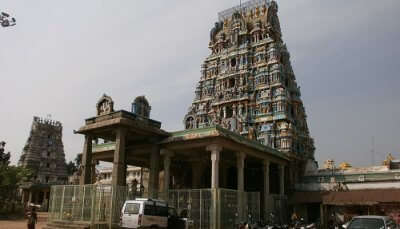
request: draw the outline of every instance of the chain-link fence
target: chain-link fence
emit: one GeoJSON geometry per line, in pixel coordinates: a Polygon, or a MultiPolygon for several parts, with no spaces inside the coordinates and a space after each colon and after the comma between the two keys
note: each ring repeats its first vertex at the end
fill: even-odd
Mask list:
{"type": "Polygon", "coordinates": [[[175,207],[180,216],[191,218],[194,223],[194,228],[199,229],[222,228],[234,228],[239,222],[252,220],[254,222],[260,221],[260,194],[257,192],[246,193],[248,192],[240,192],[236,190],[224,189],[191,189],[189,190],[173,190],[169,191],[168,200],[169,205],[175,207]],[[214,200],[216,204],[214,206],[214,200]]]}
{"type": "MultiPolygon", "coordinates": [[[[166,197],[166,193],[160,193],[157,199],[164,199],[168,201],[169,206],[176,208],[179,215],[193,220],[195,229],[233,228],[238,222],[249,220],[247,215],[251,215],[251,220],[258,221],[260,216],[260,197],[259,193],[249,193],[226,189],[190,189],[188,190],[170,190],[166,197]]],[[[121,209],[126,199],[135,199],[125,186],[97,185],[84,185],[82,186],[53,186],[51,190],[49,214],[49,221],[66,221],[83,222],[92,225],[103,225],[111,227],[118,225],[121,209]]]]}
{"type": "Polygon", "coordinates": [[[53,186],[51,189],[49,215],[49,221],[65,221],[84,222],[93,225],[111,225],[119,223],[119,214],[123,204],[128,194],[126,186],[96,185],[86,185],[82,186],[53,186]]]}

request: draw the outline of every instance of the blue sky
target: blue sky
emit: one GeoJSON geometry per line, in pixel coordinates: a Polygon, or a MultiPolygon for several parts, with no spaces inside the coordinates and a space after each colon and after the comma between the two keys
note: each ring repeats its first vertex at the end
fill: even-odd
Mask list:
{"type": "MultiPolygon", "coordinates": [[[[0,29],[1,48],[0,53],[0,139],[8,142],[7,147],[12,153],[12,162],[17,162],[28,136],[33,116],[45,116],[50,113],[53,118],[64,123],[63,138],[67,161],[73,159],[82,149],[83,137],[72,133],[83,124],[84,119],[95,115],[95,102],[105,92],[114,99],[117,109],[128,109],[135,96],[146,95],[152,106],[152,118],[162,121],[164,129],[172,131],[183,128],[182,120],[194,96],[194,88],[200,77],[200,66],[208,53],[209,32],[217,18],[217,13],[238,3],[239,1],[218,0],[122,1],[99,1],[3,0],[0,5],[0,10],[10,13],[17,19],[17,26],[0,29]]],[[[337,162],[346,161],[361,166],[372,164],[372,138],[375,139],[375,163],[380,163],[389,151],[400,159],[400,133],[399,78],[400,54],[400,1],[347,0],[325,1],[307,0],[299,1],[279,0],[278,5],[283,37],[291,54],[291,59],[308,117],[309,128],[316,145],[316,159],[320,162],[333,157],[337,162]]]]}

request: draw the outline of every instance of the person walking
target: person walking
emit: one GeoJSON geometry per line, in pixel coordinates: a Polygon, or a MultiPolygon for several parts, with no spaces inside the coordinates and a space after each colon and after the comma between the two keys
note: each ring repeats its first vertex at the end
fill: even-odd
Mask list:
{"type": "Polygon", "coordinates": [[[36,210],[34,206],[32,206],[30,211],[27,214],[28,221],[27,222],[27,228],[30,229],[35,229],[35,225],[37,222],[37,215],[36,210]]]}

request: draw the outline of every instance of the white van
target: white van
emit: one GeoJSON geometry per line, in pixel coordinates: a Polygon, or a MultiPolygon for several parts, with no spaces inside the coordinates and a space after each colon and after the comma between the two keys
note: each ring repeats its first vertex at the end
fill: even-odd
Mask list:
{"type": "Polygon", "coordinates": [[[166,202],[161,200],[156,200],[141,198],[137,198],[134,200],[129,200],[125,201],[121,211],[121,227],[124,228],[167,228],[168,224],[168,206],[166,202]]]}

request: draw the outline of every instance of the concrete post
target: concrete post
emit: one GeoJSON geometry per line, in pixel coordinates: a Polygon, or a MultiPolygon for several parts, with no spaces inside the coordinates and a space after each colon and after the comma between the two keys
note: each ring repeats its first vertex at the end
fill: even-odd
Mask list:
{"type": "Polygon", "coordinates": [[[112,185],[122,186],[126,186],[126,154],[125,150],[126,138],[126,129],[120,128],[116,130],[116,142],[113,161],[112,180],[112,185]]]}
{"type": "Polygon", "coordinates": [[[170,184],[170,175],[171,177],[170,171],[171,159],[173,156],[173,152],[166,149],[161,149],[160,153],[163,157],[164,155],[164,185],[163,190],[165,193],[165,197],[168,201],[168,195],[170,184]]]}
{"type": "Polygon", "coordinates": [[[270,176],[269,178],[270,173],[269,169],[270,167],[270,163],[268,160],[264,160],[263,164],[264,176],[264,211],[266,215],[264,215],[265,219],[264,217],[265,220],[268,219],[267,211],[268,212],[272,209],[269,209],[268,203],[270,191],[270,176]]]}
{"type": "Polygon", "coordinates": [[[80,177],[80,185],[89,184],[91,183],[91,172],[92,152],[92,137],[89,135],[85,135],[85,139],[83,152],[82,159],[82,173],[80,177]]]}
{"type": "Polygon", "coordinates": [[[321,202],[320,207],[320,220],[321,226],[325,227],[325,217],[324,210],[324,206],[321,202]]]}
{"type": "Polygon", "coordinates": [[[206,150],[211,152],[211,162],[212,166],[211,170],[211,187],[213,194],[213,199],[212,203],[213,207],[212,220],[212,228],[214,229],[218,229],[219,227],[219,216],[220,210],[219,212],[220,207],[219,194],[219,164],[220,154],[222,150],[222,147],[218,145],[214,144],[212,145],[207,146],[206,150]]]}
{"type": "Polygon", "coordinates": [[[215,145],[211,145],[207,146],[207,151],[210,151],[211,153],[212,172],[211,177],[211,187],[212,189],[219,188],[219,166],[220,152],[222,151],[222,147],[214,144],[215,145]]]}
{"type": "Polygon", "coordinates": [[[284,195],[285,193],[285,186],[284,188],[285,182],[285,166],[283,165],[281,165],[279,166],[280,172],[279,176],[280,180],[280,195],[284,195]]]}
{"type": "Polygon", "coordinates": [[[160,151],[158,147],[158,146],[154,146],[150,153],[150,162],[149,181],[149,185],[148,189],[149,193],[149,197],[153,198],[157,198],[158,196],[159,173],[159,169],[160,151]]]}
{"type": "Polygon", "coordinates": [[[243,152],[237,152],[237,177],[238,201],[238,214],[240,218],[239,217],[240,220],[243,219],[244,215],[243,215],[245,207],[244,204],[244,179],[244,172],[245,160],[246,154],[243,152]]]}

